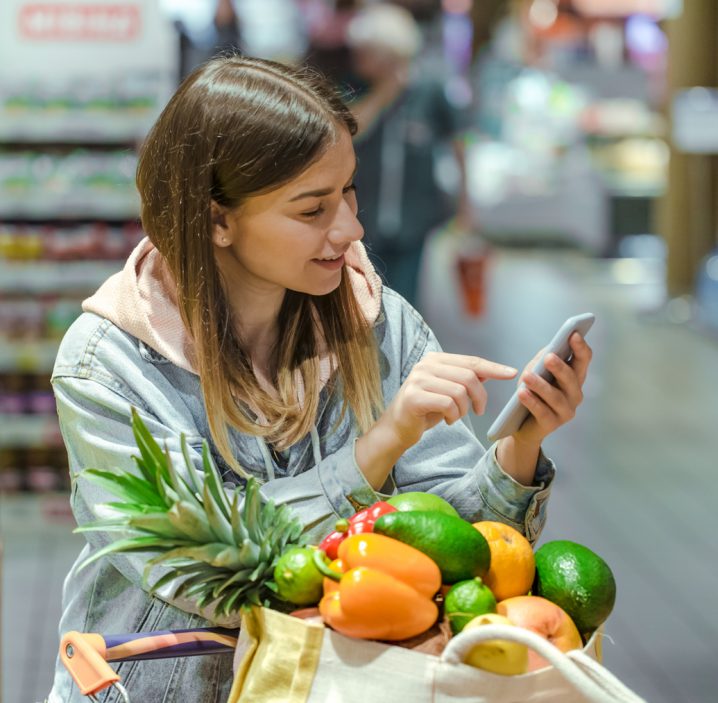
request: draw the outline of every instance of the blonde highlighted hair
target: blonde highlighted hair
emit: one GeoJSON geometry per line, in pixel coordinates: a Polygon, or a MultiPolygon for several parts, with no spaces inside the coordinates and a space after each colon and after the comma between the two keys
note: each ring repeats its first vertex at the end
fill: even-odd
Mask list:
{"type": "Polygon", "coordinates": [[[232,456],[228,428],[263,437],[279,450],[293,445],[311,430],[319,403],[320,341],[333,364],[332,391],[343,393],[342,416],[350,410],[361,432],[369,429],[383,405],[376,340],[359,307],[346,273],[337,289],[322,297],[287,290],[278,318],[280,341],[269,364],[277,394],[274,398],[260,386],[234,325],[216,261],[212,236],[211,200],[230,208],[239,207],[248,197],[282,186],[316,161],[345,128],[352,136],[356,130],[356,121],[333,89],[315,74],[264,60],[241,57],[223,57],[201,66],[184,81],[156,122],[143,145],[137,171],[137,184],[142,200],[142,226],[167,263],[176,284],[178,306],[185,325],[191,335],[212,439],[220,454],[235,471],[245,474],[237,457],[232,456]],[[262,414],[263,422],[255,422],[251,408],[262,414]]]}

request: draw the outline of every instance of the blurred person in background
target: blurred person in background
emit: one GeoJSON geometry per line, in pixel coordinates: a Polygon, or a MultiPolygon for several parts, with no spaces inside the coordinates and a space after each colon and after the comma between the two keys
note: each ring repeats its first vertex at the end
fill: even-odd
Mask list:
{"type": "Polygon", "coordinates": [[[348,28],[348,41],[352,50],[356,74],[368,84],[368,90],[350,106],[360,126],[354,145],[361,166],[355,180],[361,203],[359,216],[365,230],[367,247],[379,271],[383,273],[388,284],[415,306],[423,246],[427,235],[454,215],[458,230],[472,230],[475,224],[467,189],[464,148],[459,134],[466,125],[466,113],[447,97],[443,82],[415,69],[423,41],[420,30],[409,10],[396,6],[382,3],[368,6],[355,16],[348,28]],[[452,142],[458,166],[459,183],[456,203],[452,203],[435,179],[435,158],[437,146],[448,141],[452,142]]]}
{"type": "Polygon", "coordinates": [[[363,0],[297,0],[306,24],[309,45],[305,62],[317,70],[336,85],[343,94],[358,88],[360,83],[354,71],[351,54],[347,41],[347,27],[363,4],[363,0]]]}
{"type": "Polygon", "coordinates": [[[184,79],[195,67],[217,55],[239,53],[241,41],[241,24],[233,0],[215,0],[215,6],[210,24],[200,28],[201,23],[196,27],[184,18],[179,18],[174,21],[179,37],[179,64],[180,80],[184,79]]]}

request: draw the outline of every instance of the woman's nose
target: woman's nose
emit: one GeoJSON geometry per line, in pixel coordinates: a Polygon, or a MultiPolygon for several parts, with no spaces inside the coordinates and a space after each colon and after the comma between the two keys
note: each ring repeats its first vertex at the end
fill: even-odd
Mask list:
{"type": "Polygon", "coordinates": [[[360,240],[364,234],[364,229],[357,217],[356,210],[349,202],[343,201],[339,207],[335,218],[330,228],[328,235],[331,241],[338,244],[346,242],[351,242],[360,240]]]}

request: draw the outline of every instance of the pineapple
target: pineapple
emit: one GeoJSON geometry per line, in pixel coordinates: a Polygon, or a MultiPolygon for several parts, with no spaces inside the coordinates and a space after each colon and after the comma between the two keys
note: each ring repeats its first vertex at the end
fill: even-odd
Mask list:
{"type": "Polygon", "coordinates": [[[170,569],[149,587],[151,593],[177,579],[176,595],[194,599],[200,608],[213,603],[215,614],[228,615],[249,604],[266,604],[278,588],[272,579],[276,561],[286,548],[303,544],[301,524],[286,505],[276,506],[271,501],[263,503],[257,480],[249,478],[244,491],[238,486],[231,497],[227,495],[211,457],[206,440],[203,445],[203,476],[198,476],[191,462],[184,435],[181,439],[189,482],[177,472],[167,451],[162,451],[133,407],[132,426],[140,456],[135,459],[141,475],[86,468],[80,475],[102,486],[120,498],[121,502],[102,503],[98,508],[112,516],[77,528],[75,532],[99,531],[124,533],[123,537],[96,552],[82,564],[81,568],[110,553],[132,551],[157,553],[146,564],[144,578],[146,585],[153,566],[162,565],[170,569]]]}

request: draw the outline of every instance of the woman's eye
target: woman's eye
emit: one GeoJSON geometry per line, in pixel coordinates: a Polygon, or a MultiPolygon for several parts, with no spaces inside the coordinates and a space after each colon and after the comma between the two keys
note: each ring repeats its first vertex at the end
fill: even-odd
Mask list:
{"type": "Polygon", "coordinates": [[[314,210],[302,213],[301,212],[302,216],[310,218],[317,217],[323,213],[324,209],[321,205],[314,210]]]}
{"type": "MultiPolygon", "coordinates": [[[[325,208],[321,205],[314,210],[308,211],[301,213],[301,216],[309,219],[316,218],[320,216],[325,212],[325,208]]],[[[348,186],[345,187],[342,191],[344,195],[356,192],[356,185],[352,183],[348,186]]]]}

